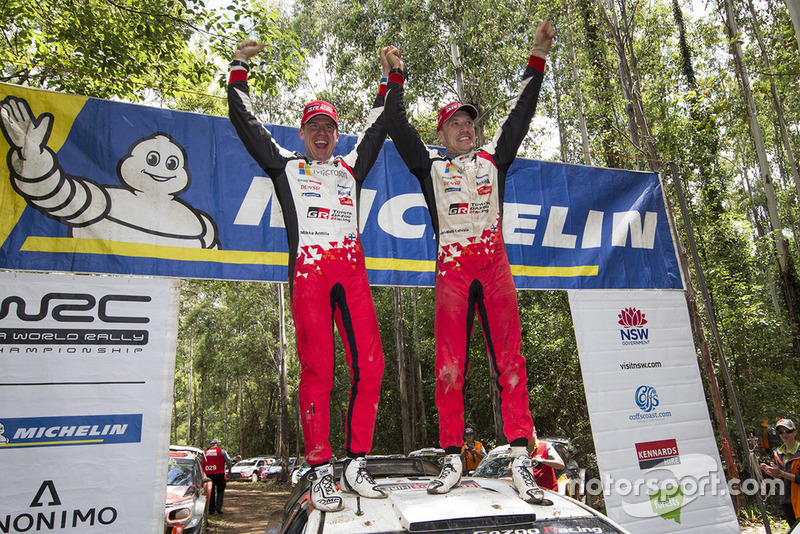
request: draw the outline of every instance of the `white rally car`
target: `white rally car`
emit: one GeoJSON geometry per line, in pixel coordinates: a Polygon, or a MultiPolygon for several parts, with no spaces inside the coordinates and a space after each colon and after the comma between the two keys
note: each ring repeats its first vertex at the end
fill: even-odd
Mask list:
{"type": "MultiPolygon", "coordinates": [[[[368,458],[367,467],[379,486],[389,494],[387,499],[366,499],[350,493],[343,493],[346,509],[335,513],[326,513],[314,509],[310,502],[308,476],[301,479],[288,500],[285,510],[285,519],[281,528],[272,532],[283,534],[351,534],[355,532],[366,534],[406,534],[412,532],[422,534],[442,533],[451,534],[530,534],[586,532],[596,534],[629,534],[625,529],[600,513],[573,499],[545,490],[545,502],[534,506],[521,500],[508,479],[473,477],[464,477],[460,485],[444,495],[429,495],[426,490],[428,482],[439,473],[440,467],[430,461],[419,458],[368,458]]],[[[335,464],[336,479],[340,478],[342,462],[335,464]]]]}

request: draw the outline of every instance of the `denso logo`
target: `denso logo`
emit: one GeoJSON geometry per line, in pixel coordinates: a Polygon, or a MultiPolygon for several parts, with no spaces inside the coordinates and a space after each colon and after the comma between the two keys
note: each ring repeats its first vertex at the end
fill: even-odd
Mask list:
{"type": "Polygon", "coordinates": [[[469,214],[469,203],[454,203],[449,206],[449,215],[454,215],[469,214]]]}
{"type": "Polygon", "coordinates": [[[315,207],[311,207],[308,209],[307,216],[309,218],[326,219],[330,219],[330,210],[327,208],[315,207]]]}
{"type": "Polygon", "coordinates": [[[149,323],[149,317],[144,317],[113,315],[108,309],[116,304],[124,303],[127,310],[131,302],[138,302],[145,303],[151,301],[151,297],[144,295],[105,295],[97,299],[94,295],[85,293],[49,293],[40,298],[38,305],[38,311],[34,310],[29,315],[28,311],[28,304],[23,297],[13,295],[5,298],[0,306],[0,320],[8,316],[12,304],[15,305],[17,318],[24,321],[40,321],[44,319],[50,314],[55,321],[62,322],[93,322],[95,318],[94,314],[80,314],[67,312],[88,312],[96,309],[96,316],[98,320],[108,323],[149,323]],[[56,303],[50,311],[50,304],[56,303]]]}
{"type": "Polygon", "coordinates": [[[622,345],[636,345],[649,344],[649,330],[646,328],[641,328],[648,322],[645,318],[645,314],[635,308],[624,308],[618,315],[619,319],[618,323],[624,327],[620,331],[622,345]]]}

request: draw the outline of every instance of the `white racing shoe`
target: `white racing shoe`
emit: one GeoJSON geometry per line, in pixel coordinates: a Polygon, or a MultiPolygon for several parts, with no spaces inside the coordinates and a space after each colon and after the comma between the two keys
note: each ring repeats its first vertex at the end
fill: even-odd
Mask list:
{"type": "Polygon", "coordinates": [[[453,487],[458,486],[461,480],[462,464],[460,454],[446,455],[443,461],[441,473],[436,478],[430,481],[427,488],[427,492],[431,494],[447,494],[453,487]]]}
{"type": "Polygon", "coordinates": [[[535,504],[543,502],[544,497],[544,492],[537,485],[532,468],[532,463],[531,458],[524,456],[517,456],[512,462],[511,468],[512,474],[512,479],[515,489],[518,491],[520,498],[529,503],[535,504]]]}
{"type": "Polygon", "coordinates": [[[348,462],[344,470],[340,481],[342,490],[358,494],[367,498],[386,498],[388,495],[378,487],[376,483],[366,468],[366,459],[363,457],[359,457],[348,462]]]}
{"type": "Polygon", "coordinates": [[[310,492],[311,502],[315,509],[327,512],[336,512],[344,509],[343,500],[336,487],[333,476],[333,465],[329,463],[314,468],[309,476],[311,481],[311,485],[310,492]]]}

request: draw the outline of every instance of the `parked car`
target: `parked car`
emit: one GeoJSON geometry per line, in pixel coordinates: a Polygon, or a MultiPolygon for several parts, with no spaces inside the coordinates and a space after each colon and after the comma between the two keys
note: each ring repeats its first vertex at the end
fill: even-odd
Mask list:
{"type": "Polygon", "coordinates": [[[413,451],[408,454],[409,457],[421,458],[426,459],[438,464],[440,461],[446,454],[443,448],[425,448],[413,451]]]}
{"type": "MultiPolygon", "coordinates": [[[[259,480],[265,481],[269,478],[281,473],[283,469],[282,462],[281,458],[276,458],[274,462],[259,474],[259,480]]],[[[288,460],[289,463],[288,468],[288,472],[290,476],[295,469],[297,462],[297,457],[289,457],[288,460]]]]}
{"type": "MultiPolygon", "coordinates": [[[[555,471],[560,494],[569,496],[579,500],[585,500],[584,490],[585,468],[580,468],[574,458],[575,450],[568,438],[558,437],[547,437],[540,440],[551,444],[564,461],[565,469],[555,471]]],[[[511,453],[509,445],[503,445],[494,448],[486,455],[471,475],[477,477],[500,478],[509,478],[508,467],[511,461],[511,453]]]]}
{"type": "Polygon", "coordinates": [[[291,482],[292,486],[296,486],[298,483],[305,475],[310,469],[309,465],[304,459],[300,465],[295,468],[291,475],[291,482]]]}
{"type": "Polygon", "coordinates": [[[165,515],[165,534],[200,534],[204,532],[206,527],[208,511],[208,497],[211,487],[211,480],[205,476],[202,467],[203,451],[197,448],[171,445],[169,453],[165,515]]]}
{"type": "MultiPolygon", "coordinates": [[[[426,459],[401,457],[387,458],[367,458],[367,467],[378,485],[389,495],[387,499],[364,499],[352,493],[343,493],[345,510],[331,514],[318,511],[311,505],[309,493],[310,483],[306,477],[300,480],[287,501],[281,534],[350,534],[355,531],[364,534],[406,534],[410,532],[460,534],[503,532],[522,533],[545,532],[593,532],[607,534],[630,534],[624,528],[579,501],[545,490],[545,501],[541,504],[529,504],[519,498],[509,479],[501,478],[464,477],[460,485],[454,488],[446,495],[437,496],[426,493],[428,482],[439,474],[440,466],[426,459]]],[[[343,461],[334,465],[335,478],[340,479],[343,461]]]]}
{"type": "Polygon", "coordinates": [[[256,457],[239,461],[231,469],[227,476],[227,481],[232,481],[247,480],[253,482],[258,482],[262,472],[275,462],[275,458],[263,457],[256,457]]]}

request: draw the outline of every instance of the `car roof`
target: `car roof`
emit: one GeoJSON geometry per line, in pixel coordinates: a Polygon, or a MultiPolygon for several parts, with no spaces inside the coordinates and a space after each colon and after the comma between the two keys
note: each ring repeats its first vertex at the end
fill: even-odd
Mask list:
{"type": "Polygon", "coordinates": [[[169,456],[174,458],[181,457],[192,457],[200,459],[204,457],[204,451],[200,449],[194,447],[181,445],[169,445],[169,456]]]}
{"type": "MultiPolygon", "coordinates": [[[[352,493],[342,493],[345,509],[335,513],[327,513],[311,510],[305,531],[329,534],[371,533],[426,532],[468,533],[485,530],[494,531],[528,532],[538,528],[540,532],[548,532],[542,527],[579,526],[589,528],[600,527],[600,530],[585,530],[589,532],[627,532],[612,521],[577,501],[545,490],[547,505],[531,505],[521,500],[508,479],[494,479],[464,476],[460,485],[444,495],[431,495],[427,493],[427,484],[441,469],[432,462],[419,458],[385,459],[372,463],[368,461],[367,467],[378,485],[389,495],[386,499],[364,499],[352,493]],[[420,462],[416,466],[403,462],[420,462]],[[404,469],[412,472],[403,474],[404,469]]],[[[299,507],[308,508],[308,481],[304,479],[295,489],[286,510],[288,516],[299,507]]]]}

